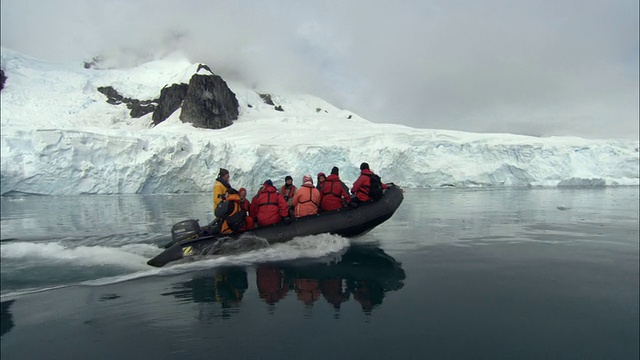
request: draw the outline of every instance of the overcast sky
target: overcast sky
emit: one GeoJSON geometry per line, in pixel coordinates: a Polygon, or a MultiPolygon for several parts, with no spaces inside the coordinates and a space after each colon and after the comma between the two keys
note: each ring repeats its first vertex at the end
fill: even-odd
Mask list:
{"type": "Polygon", "coordinates": [[[638,0],[483,0],[438,1],[430,0],[387,1],[282,1],[190,0],[174,1],[140,0],[1,0],[1,45],[35,57],[59,61],[82,60],[98,55],[118,58],[124,65],[161,56],[175,50],[185,52],[191,61],[207,63],[216,73],[230,80],[242,80],[260,90],[310,93],[375,122],[396,123],[423,128],[462,130],[474,132],[505,132],[540,136],[574,135],[592,138],[638,138],[639,96],[639,6],[638,0]]]}

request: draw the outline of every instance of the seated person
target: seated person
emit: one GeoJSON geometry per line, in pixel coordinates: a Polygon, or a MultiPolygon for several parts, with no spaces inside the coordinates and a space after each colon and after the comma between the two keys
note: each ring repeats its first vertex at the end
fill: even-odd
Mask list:
{"type": "Polygon", "coordinates": [[[352,200],[345,188],[346,187],[339,177],[339,170],[337,167],[333,167],[330,175],[326,179],[322,192],[321,209],[324,211],[330,211],[342,208],[352,200]]]}
{"type": "Polygon", "coordinates": [[[271,180],[268,180],[264,182],[262,189],[252,203],[251,207],[256,215],[258,224],[260,226],[272,225],[280,222],[284,218],[288,218],[288,205],[283,196],[278,193],[271,180]]]}
{"type": "Polygon", "coordinates": [[[317,214],[319,205],[321,200],[321,193],[314,187],[312,177],[306,174],[303,178],[303,185],[298,190],[293,198],[293,202],[295,209],[295,217],[297,218],[317,214]]]}
{"type": "Polygon", "coordinates": [[[387,185],[381,182],[379,177],[370,170],[368,163],[364,162],[360,165],[361,174],[354,184],[350,192],[355,195],[355,199],[360,202],[366,202],[372,200],[378,200],[382,195],[383,189],[388,189],[387,185]],[[375,176],[375,186],[373,186],[372,180],[375,176]]]}
{"type": "Polygon", "coordinates": [[[286,176],[285,179],[285,185],[281,186],[280,193],[284,198],[287,202],[289,206],[293,206],[293,198],[295,194],[297,189],[295,185],[293,185],[293,178],[290,176],[286,176]]]}
{"type": "Polygon", "coordinates": [[[215,211],[215,215],[221,222],[220,234],[229,234],[242,232],[253,228],[253,219],[249,217],[244,209],[237,191],[233,188],[229,188],[227,197],[223,200],[219,204],[215,211]]]}

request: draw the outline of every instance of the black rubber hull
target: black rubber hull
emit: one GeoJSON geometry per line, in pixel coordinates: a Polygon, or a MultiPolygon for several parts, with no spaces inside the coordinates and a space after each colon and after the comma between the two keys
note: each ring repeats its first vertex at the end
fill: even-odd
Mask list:
{"type": "MultiPolygon", "coordinates": [[[[296,237],[314,235],[325,233],[335,234],[345,237],[352,237],[364,234],[389,219],[394,213],[403,201],[403,194],[401,188],[391,185],[385,192],[383,198],[375,202],[364,203],[357,207],[322,213],[298,219],[289,224],[282,223],[270,226],[257,228],[245,233],[265,239],[271,244],[289,241],[296,237]]],[[[195,238],[173,245],[146,263],[151,266],[160,267],[188,256],[208,254],[212,254],[212,248],[222,236],[216,235],[195,238]]]]}

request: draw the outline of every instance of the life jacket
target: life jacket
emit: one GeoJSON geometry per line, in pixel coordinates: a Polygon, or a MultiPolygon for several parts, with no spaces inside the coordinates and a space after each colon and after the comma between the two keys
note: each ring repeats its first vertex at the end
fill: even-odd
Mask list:
{"type": "Polygon", "coordinates": [[[381,198],[383,193],[383,189],[386,187],[381,181],[379,177],[369,170],[362,170],[361,174],[354,186],[351,193],[355,193],[359,201],[377,200],[381,198]]]}
{"type": "Polygon", "coordinates": [[[303,185],[297,192],[295,196],[293,201],[295,208],[295,217],[297,218],[317,214],[320,201],[321,201],[321,196],[320,192],[311,185],[303,185]]]}
{"type": "Polygon", "coordinates": [[[347,192],[344,188],[342,183],[337,175],[332,174],[327,178],[324,186],[322,190],[322,195],[321,206],[322,210],[326,211],[330,211],[342,208],[343,206],[343,201],[348,202],[351,200],[347,192]]]}
{"type": "Polygon", "coordinates": [[[251,205],[255,210],[259,226],[263,226],[275,224],[281,221],[283,217],[288,216],[288,206],[282,195],[278,194],[276,188],[272,186],[268,186],[262,191],[254,201],[256,203],[251,205]]]}
{"type": "Polygon", "coordinates": [[[296,190],[296,188],[294,185],[290,185],[288,188],[287,185],[285,185],[281,187],[281,191],[280,192],[283,196],[287,201],[291,199],[292,199],[295,194],[296,190]]]}
{"type": "Polygon", "coordinates": [[[313,200],[313,187],[308,187],[309,191],[309,195],[308,199],[303,201],[299,201],[298,204],[302,204],[310,202],[317,206],[320,205],[313,200]]]}

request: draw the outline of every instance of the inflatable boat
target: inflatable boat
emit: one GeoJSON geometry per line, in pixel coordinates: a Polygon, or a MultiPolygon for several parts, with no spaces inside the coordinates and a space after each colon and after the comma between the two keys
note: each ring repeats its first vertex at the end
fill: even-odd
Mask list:
{"type": "Polygon", "coordinates": [[[296,219],[289,223],[282,222],[271,226],[258,227],[237,235],[227,235],[213,234],[209,226],[201,228],[197,220],[186,220],[174,225],[172,232],[173,241],[165,246],[166,250],[148,261],[147,264],[156,267],[161,267],[171,262],[196,256],[221,254],[225,246],[231,242],[238,241],[247,236],[262,239],[269,244],[281,243],[289,241],[296,237],[328,233],[348,237],[355,237],[366,233],[390,218],[398,208],[403,200],[403,192],[401,188],[392,184],[387,184],[388,186],[380,200],[361,203],[356,207],[350,207],[296,219]]]}

